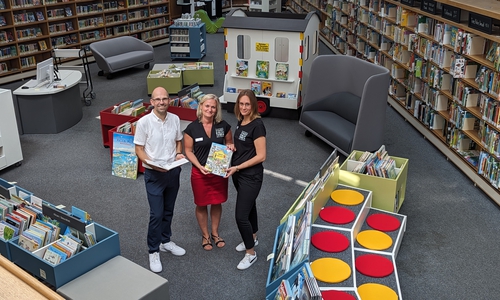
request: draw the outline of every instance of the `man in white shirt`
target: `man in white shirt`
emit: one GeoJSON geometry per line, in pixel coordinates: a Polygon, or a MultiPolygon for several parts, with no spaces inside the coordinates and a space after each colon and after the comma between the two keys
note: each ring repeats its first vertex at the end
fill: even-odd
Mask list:
{"type": "Polygon", "coordinates": [[[181,166],[168,170],[147,164],[146,160],[168,164],[185,157],[182,153],[182,139],[183,135],[180,129],[180,120],[177,115],[167,112],[169,104],[169,94],[164,88],[158,87],[153,90],[150,101],[154,111],[139,119],[137,123],[134,140],[136,154],[145,168],[144,178],[150,210],[150,216],[147,240],[149,251],[150,269],[154,272],[162,272],[162,266],[158,251],[169,252],[177,256],[183,256],[186,251],[170,240],[171,234],[171,226],[174,208],[179,186],[181,166]]]}

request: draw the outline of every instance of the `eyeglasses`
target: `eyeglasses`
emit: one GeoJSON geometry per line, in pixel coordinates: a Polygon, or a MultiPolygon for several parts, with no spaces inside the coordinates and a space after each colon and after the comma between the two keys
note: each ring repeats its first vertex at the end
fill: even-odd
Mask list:
{"type": "Polygon", "coordinates": [[[251,105],[251,103],[244,103],[240,102],[239,105],[240,106],[250,107],[251,105]]]}
{"type": "Polygon", "coordinates": [[[171,99],[169,98],[152,98],[153,101],[157,102],[164,101],[162,102],[167,102],[171,99]]]}

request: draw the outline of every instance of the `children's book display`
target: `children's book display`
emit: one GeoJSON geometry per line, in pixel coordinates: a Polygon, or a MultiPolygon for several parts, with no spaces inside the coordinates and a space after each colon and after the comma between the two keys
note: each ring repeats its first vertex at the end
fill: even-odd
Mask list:
{"type": "Polygon", "coordinates": [[[0,217],[1,230],[0,243],[0,254],[41,280],[53,287],[57,288],[72,280],[115,256],[120,254],[118,234],[94,222],[86,211],[75,207],[69,212],[59,208],[45,201],[25,190],[0,178],[0,205],[5,214],[0,217]]]}
{"type": "MultiPolygon", "coordinates": [[[[306,282],[306,274],[315,279],[324,299],[335,299],[344,297],[348,299],[367,299],[380,292],[382,296],[378,299],[401,299],[401,293],[395,261],[406,227],[406,216],[372,208],[372,191],[350,186],[338,184],[339,171],[338,159],[331,155],[325,162],[316,176],[306,187],[286,214],[277,230],[266,288],[266,299],[302,299],[293,294],[294,288],[302,291],[300,281],[306,282]],[[307,227],[307,253],[299,259],[298,265],[294,267],[294,257],[287,269],[286,246],[290,236],[301,236],[297,231],[298,227],[289,225],[298,220],[303,212],[311,210],[311,222],[307,227]],[[310,273],[302,271],[306,264],[310,269],[310,273]]],[[[320,299],[310,294],[305,299],[320,299]]]]}
{"type": "Polygon", "coordinates": [[[372,207],[385,210],[391,212],[398,212],[404,202],[408,169],[408,159],[391,156],[388,155],[383,145],[379,150],[373,153],[358,151],[354,151],[349,155],[340,168],[340,174],[339,183],[373,191],[373,200],[372,207]]]}
{"type": "Polygon", "coordinates": [[[279,80],[288,80],[288,72],[289,68],[288,64],[284,63],[276,63],[275,76],[276,79],[279,80]]]}
{"type": "Polygon", "coordinates": [[[224,177],[227,173],[227,169],[230,167],[233,151],[229,150],[226,145],[219,144],[213,142],[211,146],[205,167],[207,169],[213,174],[224,177]]]}
{"type": "Polygon", "coordinates": [[[248,61],[246,60],[237,60],[236,65],[236,76],[247,77],[248,75],[248,61]]]}

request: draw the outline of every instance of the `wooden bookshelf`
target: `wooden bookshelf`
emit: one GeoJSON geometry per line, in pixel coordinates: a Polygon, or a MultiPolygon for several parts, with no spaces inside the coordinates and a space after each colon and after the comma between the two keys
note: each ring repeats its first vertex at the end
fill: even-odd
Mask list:
{"type": "Polygon", "coordinates": [[[388,68],[391,72],[391,84],[389,89],[388,102],[467,176],[500,206],[499,173],[500,159],[500,69],[497,49],[494,43],[500,46],[500,2],[488,0],[467,1],[463,0],[412,1],[378,0],[289,0],[288,8],[297,13],[318,12],[321,17],[320,31],[321,39],[334,53],[354,56],[388,68]],[[457,17],[454,21],[443,12],[444,7],[454,10],[457,17]],[[434,12],[427,9],[422,4],[438,8],[434,12]],[[471,159],[468,154],[472,150],[477,158],[471,159]],[[474,26],[474,19],[481,21],[474,26]]]}
{"type": "Polygon", "coordinates": [[[51,57],[53,48],[81,49],[86,48],[90,53],[89,44],[95,41],[125,35],[133,36],[154,45],[162,44],[168,42],[168,28],[172,20],[179,17],[181,13],[181,7],[176,5],[176,1],[166,0],[0,0],[0,84],[30,77],[35,75],[36,63],[51,57]]]}

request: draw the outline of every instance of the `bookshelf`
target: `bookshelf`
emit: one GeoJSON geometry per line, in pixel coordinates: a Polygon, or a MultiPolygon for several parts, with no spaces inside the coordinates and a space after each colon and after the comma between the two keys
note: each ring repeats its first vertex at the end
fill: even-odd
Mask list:
{"type": "Polygon", "coordinates": [[[405,0],[355,0],[347,1],[289,0],[289,9],[297,13],[317,12],[321,15],[320,35],[325,44],[337,54],[351,55],[388,68],[391,72],[391,83],[387,102],[433,144],[477,186],[500,205],[499,184],[500,150],[498,146],[500,137],[500,61],[499,46],[500,1],[428,0],[417,1],[405,0]]]}
{"type": "Polygon", "coordinates": [[[263,12],[281,12],[281,0],[249,0],[249,9],[250,11],[263,12]]]}
{"type": "Polygon", "coordinates": [[[222,10],[227,12],[228,11],[234,8],[240,7],[244,8],[248,8],[249,6],[249,0],[222,0],[222,10]]]}
{"type": "Polygon", "coordinates": [[[177,6],[175,1],[165,0],[0,0],[0,84],[34,76],[37,63],[52,56],[52,49],[56,48],[77,49],[86,48],[89,53],[88,45],[95,41],[125,35],[133,36],[154,45],[162,44],[168,42],[168,28],[172,19],[180,16],[181,8],[177,6]]]}
{"type": "Polygon", "coordinates": [[[183,60],[189,59],[200,60],[206,55],[206,31],[204,23],[199,23],[191,19],[187,20],[179,19],[178,25],[169,26],[171,43],[170,42],[171,56],[172,60],[180,59],[183,60]]]}

